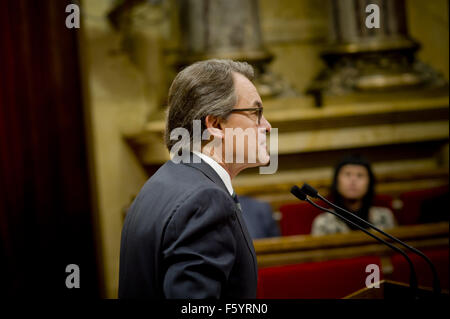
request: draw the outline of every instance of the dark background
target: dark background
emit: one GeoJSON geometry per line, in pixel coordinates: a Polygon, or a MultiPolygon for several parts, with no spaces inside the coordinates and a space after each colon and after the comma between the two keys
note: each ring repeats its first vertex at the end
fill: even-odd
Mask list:
{"type": "Polygon", "coordinates": [[[101,297],[100,284],[94,239],[94,208],[91,191],[81,87],[77,38],[78,30],[65,28],[65,7],[74,1],[38,1],[17,0],[13,1],[0,1],[0,236],[0,285],[2,293],[12,297],[25,296],[38,298],[53,297],[101,297]],[[66,274],[65,269],[68,264],[77,264],[80,268],[80,289],[67,289],[65,285],[66,274]]]}

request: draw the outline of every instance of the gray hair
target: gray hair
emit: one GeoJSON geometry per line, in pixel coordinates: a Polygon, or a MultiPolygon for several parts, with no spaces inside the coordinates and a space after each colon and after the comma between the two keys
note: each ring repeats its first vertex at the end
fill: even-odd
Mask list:
{"type": "Polygon", "coordinates": [[[169,89],[168,104],[165,133],[165,144],[170,151],[176,140],[170,140],[170,132],[176,128],[183,128],[187,129],[190,135],[190,143],[193,144],[193,120],[201,120],[201,133],[205,128],[205,118],[209,115],[221,118],[225,118],[237,102],[232,73],[235,72],[246,76],[249,80],[253,80],[254,72],[252,66],[245,62],[238,62],[230,60],[223,60],[214,59],[197,62],[187,67],[177,74],[169,89]]]}

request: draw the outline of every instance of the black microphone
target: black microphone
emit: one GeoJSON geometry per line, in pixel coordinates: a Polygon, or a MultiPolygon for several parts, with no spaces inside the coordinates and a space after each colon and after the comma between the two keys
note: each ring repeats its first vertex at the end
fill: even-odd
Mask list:
{"type": "Polygon", "coordinates": [[[336,205],[325,198],[321,195],[319,193],[316,189],[306,183],[302,186],[301,190],[304,194],[314,198],[320,199],[335,208],[339,210],[348,214],[364,224],[403,246],[421,257],[425,260],[431,269],[433,276],[433,290],[435,294],[440,294],[441,290],[439,278],[436,269],[434,265],[428,257],[419,250],[409,245],[395,237],[387,233],[370,223],[356,215],[345,209],[336,205]]]}
{"type": "Polygon", "coordinates": [[[411,260],[404,251],[379,237],[371,233],[365,229],[361,226],[333,211],[323,207],[315,203],[308,198],[306,193],[301,189],[295,185],[291,189],[291,193],[299,199],[307,202],[317,208],[323,211],[330,213],[343,220],[351,224],[359,229],[368,235],[391,248],[401,254],[407,261],[409,265],[410,269],[410,287],[412,291],[412,296],[415,297],[417,296],[417,290],[418,286],[416,273],[413,264],[411,260]]]}

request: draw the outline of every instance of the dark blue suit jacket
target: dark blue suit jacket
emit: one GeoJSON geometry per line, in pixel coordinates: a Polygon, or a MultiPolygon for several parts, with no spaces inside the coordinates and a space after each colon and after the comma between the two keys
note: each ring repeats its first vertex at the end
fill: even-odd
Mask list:
{"type": "Polygon", "coordinates": [[[253,244],[239,209],[217,173],[206,162],[192,163],[192,156],[196,156],[191,153],[191,163],[187,164],[168,161],[147,181],[132,204],[126,216],[122,232],[120,255],[119,286],[119,298],[256,298],[257,266],[253,244]]]}
{"type": "Polygon", "coordinates": [[[242,209],[242,214],[248,230],[250,235],[254,239],[276,237],[281,236],[279,228],[276,221],[274,219],[272,213],[272,209],[269,203],[254,199],[250,197],[244,196],[238,196],[242,209]]]}

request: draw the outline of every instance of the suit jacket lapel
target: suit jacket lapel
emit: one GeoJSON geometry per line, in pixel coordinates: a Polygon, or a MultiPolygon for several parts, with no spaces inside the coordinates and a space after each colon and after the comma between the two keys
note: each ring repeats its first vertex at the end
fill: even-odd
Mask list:
{"type": "MultiPolygon", "coordinates": [[[[253,242],[245,224],[245,222],[242,217],[242,211],[236,204],[236,211],[235,211],[239,225],[240,225],[241,231],[243,233],[244,237],[246,240],[248,248],[250,251],[252,256],[255,273],[256,277],[257,275],[257,265],[256,254],[254,248],[253,242]]],[[[254,279],[257,280],[257,279],[258,278],[254,279]]]]}

